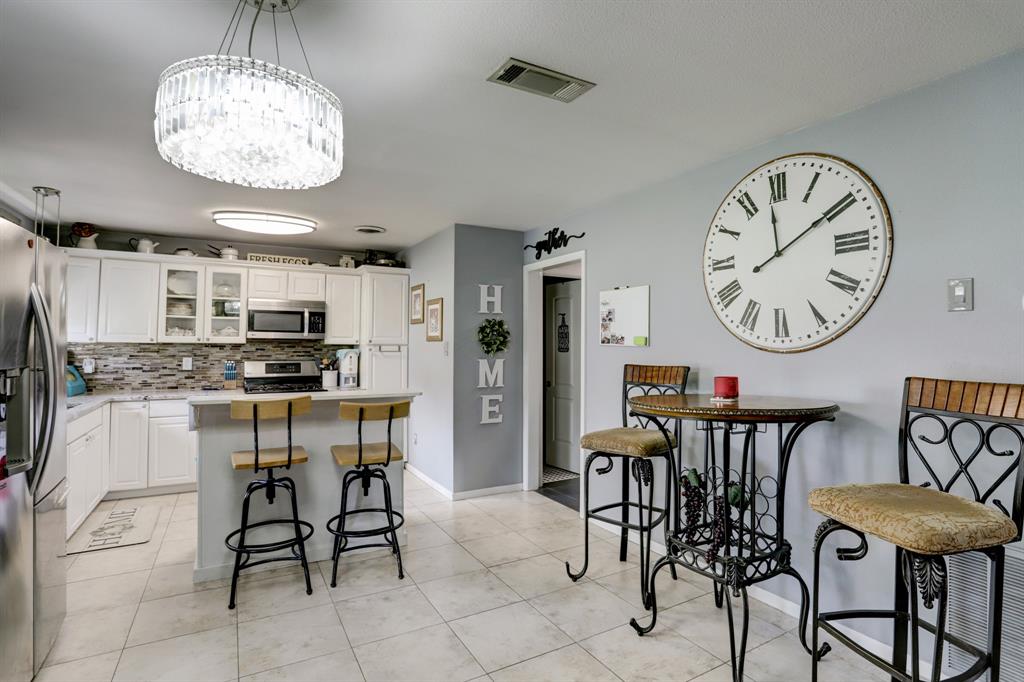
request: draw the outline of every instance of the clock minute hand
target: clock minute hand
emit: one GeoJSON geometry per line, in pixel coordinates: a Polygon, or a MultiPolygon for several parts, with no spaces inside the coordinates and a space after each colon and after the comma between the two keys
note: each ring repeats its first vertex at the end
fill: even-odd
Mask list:
{"type": "Polygon", "coordinates": [[[770,214],[775,246],[775,256],[781,255],[781,251],[779,245],[778,233],[777,228],[777,221],[776,216],[774,212],[774,208],[772,205],[770,214]]]}
{"type": "Polygon", "coordinates": [[[826,220],[826,216],[824,214],[784,246],[765,261],[753,268],[753,272],[756,273],[760,271],[763,267],[783,253],[791,246],[809,232],[826,220]]]}

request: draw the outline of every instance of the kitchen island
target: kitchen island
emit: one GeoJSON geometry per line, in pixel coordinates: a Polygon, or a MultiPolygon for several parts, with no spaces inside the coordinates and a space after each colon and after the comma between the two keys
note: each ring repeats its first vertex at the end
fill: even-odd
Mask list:
{"type": "MultiPolygon", "coordinates": [[[[188,398],[190,428],[197,432],[198,539],[193,579],[197,582],[230,577],[235,555],[224,546],[224,538],[240,525],[242,500],[247,484],[256,478],[252,470],[233,470],[230,463],[231,451],[253,449],[253,430],[251,420],[230,420],[230,402],[236,399],[279,399],[304,395],[293,393],[247,395],[239,391],[221,391],[188,398]]],[[[336,465],[330,451],[332,445],[357,443],[357,423],[339,420],[339,403],[343,401],[366,402],[385,402],[416,398],[420,393],[406,390],[374,391],[365,389],[312,392],[313,410],[293,420],[293,442],[306,448],[310,458],[307,463],[294,465],[290,470],[276,469],[275,476],[290,476],[295,482],[299,500],[299,517],[313,525],[315,534],[305,543],[309,562],[329,560],[334,537],[325,530],[326,521],[339,512],[342,478],[346,468],[336,465]]],[[[280,494],[273,505],[268,505],[264,496],[254,496],[250,511],[250,521],[290,516],[288,496],[280,494]]],[[[260,423],[260,442],[263,447],[284,446],[287,442],[285,420],[260,423]]],[[[403,512],[403,472],[401,463],[392,463],[386,470],[391,487],[394,510],[403,512]]],[[[371,488],[369,496],[350,495],[350,508],[383,507],[383,496],[379,484],[371,488]]],[[[387,421],[364,423],[363,442],[379,442],[387,439],[387,421]]],[[[406,452],[406,419],[399,419],[393,425],[392,442],[406,452]]],[[[377,525],[376,515],[364,515],[370,518],[353,517],[351,527],[377,525]]],[[[250,536],[253,541],[264,541],[271,537],[254,531],[250,536]]],[[[403,528],[399,533],[399,542],[405,544],[403,528]]],[[[281,533],[280,527],[263,532],[281,533]]]]}

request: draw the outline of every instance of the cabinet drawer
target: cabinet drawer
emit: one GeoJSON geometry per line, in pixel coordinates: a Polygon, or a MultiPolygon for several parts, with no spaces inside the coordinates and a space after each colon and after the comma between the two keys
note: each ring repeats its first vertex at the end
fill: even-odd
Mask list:
{"type": "Polygon", "coordinates": [[[100,407],[93,411],[71,422],[67,426],[66,441],[70,443],[85,435],[94,429],[102,426],[103,420],[103,411],[100,407]]]}
{"type": "Polygon", "coordinates": [[[149,406],[149,418],[188,416],[188,405],[186,400],[152,400],[149,406]]]}

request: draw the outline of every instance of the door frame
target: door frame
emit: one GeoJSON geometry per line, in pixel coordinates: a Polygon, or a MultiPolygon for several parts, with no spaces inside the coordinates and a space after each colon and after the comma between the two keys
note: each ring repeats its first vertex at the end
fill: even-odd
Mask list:
{"type": "MultiPolygon", "coordinates": [[[[582,250],[557,256],[525,265],[523,269],[523,323],[524,327],[523,344],[523,430],[522,483],[523,490],[536,490],[541,486],[544,432],[544,289],[543,285],[544,271],[558,265],[575,262],[580,262],[580,379],[579,422],[581,435],[585,428],[586,387],[587,310],[586,251],[582,250]]],[[[582,448],[580,452],[580,471],[582,472],[582,448]]],[[[579,479],[582,496],[583,475],[579,479]]]]}

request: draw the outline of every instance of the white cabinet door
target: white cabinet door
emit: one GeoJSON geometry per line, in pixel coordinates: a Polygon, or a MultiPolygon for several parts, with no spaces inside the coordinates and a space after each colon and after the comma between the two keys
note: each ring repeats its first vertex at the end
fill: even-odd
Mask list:
{"type": "Polygon", "coordinates": [[[124,402],[111,405],[110,432],[110,487],[111,491],[142,489],[148,487],[148,402],[124,402]]]}
{"type": "Polygon", "coordinates": [[[206,341],[210,343],[244,343],[247,326],[248,273],[242,268],[206,266],[205,292],[203,330],[206,341]]]}
{"type": "Polygon", "coordinates": [[[188,417],[157,417],[149,420],[149,486],[156,486],[194,483],[196,479],[196,446],[195,433],[188,430],[188,417]]]}
{"type": "Polygon", "coordinates": [[[87,508],[87,515],[92,512],[106,494],[106,485],[103,479],[104,468],[103,461],[105,454],[103,447],[103,432],[102,427],[98,427],[87,435],[86,460],[87,465],[86,478],[86,488],[85,492],[87,508]]]}
{"type": "Polygon", "coordinates": [[[369,348],[366,354],[367,361],[365,367],[364,380],[361,384],[361,388],[367,388],[373,390],[403,390],[408,387],[407,360],[407,348],[398,346],[375,346],[369,348]]]}
{"type": "Polygon", "coordinates": [[[385,344],[406,345],[408,341],[408,275],[401,274],[365,273],[363,283],[363,324],[362,342],[372,344],[385,344]]]}
{"type": "Polygon", "coordinates": [[[204,298],[205,273],[203,266],[170,264],[164,263],[161,267],[159,294],[159,327],[158,338],[160,342],[171,343],[197,343],[202,340],[204,331],[202,325],[202,305],[204,298]]]}
{"type": "Polygon", "coordinates": [[[358,275],[327,275],[327,295],[326,302],[327,330],[325,344],[359,344],[362,276],[358,275]]]}
{"type": "Polygon", "coordinates": [[[100,259],[71,257],[68,262],[67,279],[67,341],[72,342],[87,343],[96,342],[97,338],[100,280],[100,259]]]}
{"type": "Polygon", "coordinates": [[[87,515],[86,488],[86,463],[87,435],[79,438],[68,445],[67,450],[67,484],[69,488],[66,504],[66,536],[70,537],[85,519],[87,515]]]}
{"type": "Polygon", "coordinates": [[[257,268],[249,269],[248,294],[250,298],[271,299],[288,299],[288,271],[257,268]]]}
{"type": "Polygon", "coordinates": [[[153,343],[157,341],[160,273],[160,263],[111,259],[104,259],[101,268],[99,310],[98,341],[105,342],[153,343]]]}
{"type": "Polygon", "coordinates": [[[325,302],[326,290],[325,275],[321,273],[305,272],[288,272],[288,300],[315,301],[325,302]]]}

